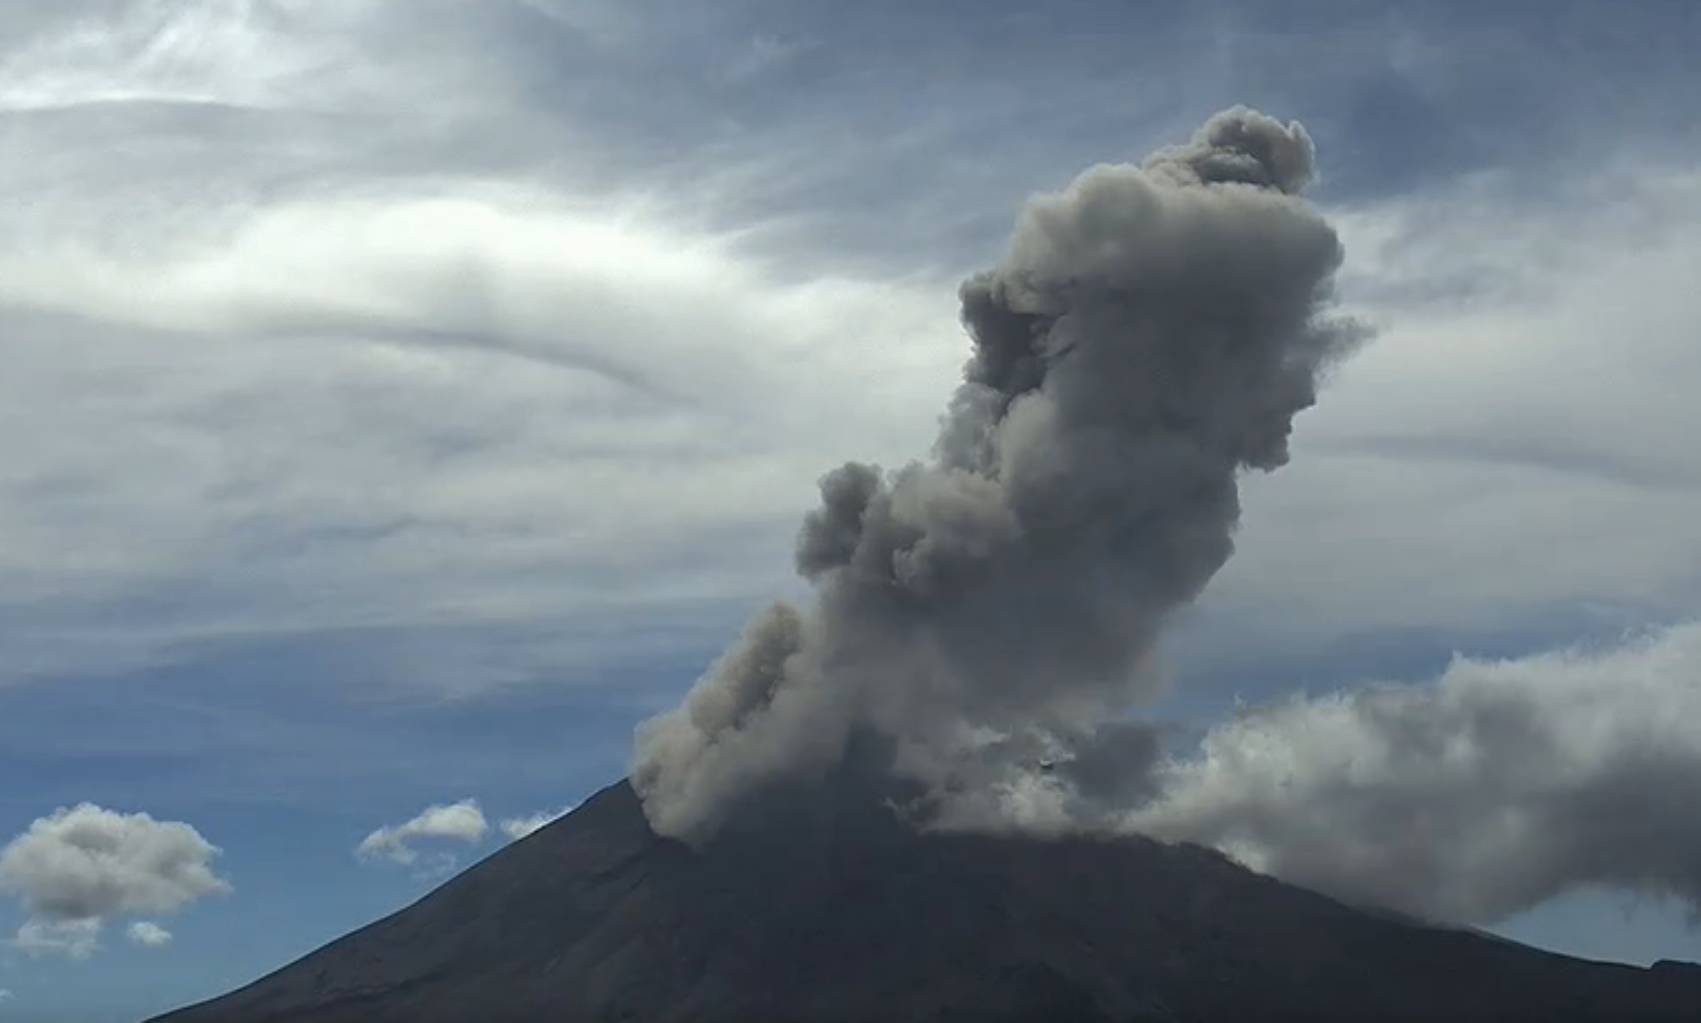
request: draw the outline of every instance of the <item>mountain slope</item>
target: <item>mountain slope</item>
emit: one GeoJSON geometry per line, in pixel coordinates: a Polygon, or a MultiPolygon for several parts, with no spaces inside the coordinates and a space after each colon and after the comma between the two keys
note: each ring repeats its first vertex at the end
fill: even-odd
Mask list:
{"type": "Polygon", "coordinates": [[[660,1021],[1043,1020],[1049,1023],[1151,1020],[1692,1020],[1701,1006],[1701,971],[1673,964],[1646,970],[1570,959],[1468,932],[1425,927],[1357,910],[1245,870],[1209,850],[1130,839],[917,834],[867,800],[777,800],[698,851],[653,835],[631,788],[623,782],[601,792],[572,814],[484,861],[411,906],[228,996],[160,1018],[171,1023],[518,1023],[522,1021],[660,1021]]]}

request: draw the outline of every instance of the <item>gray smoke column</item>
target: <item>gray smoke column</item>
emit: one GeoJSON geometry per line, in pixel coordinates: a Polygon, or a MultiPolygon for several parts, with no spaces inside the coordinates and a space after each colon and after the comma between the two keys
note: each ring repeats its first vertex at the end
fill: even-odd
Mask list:
{"type": "Polygon", "coordinates": [[[1150,693],[1154,683],[1144,663],[1168,612],[1194,598],[1230,555],[1238,515],[1237,472],[1284,465],[1293,415],[1314,403],[1319,372],[1358,337],[1353,324],[1321,316],[1342,251],[1334,231],[1297,195],[1313,177],[1313,145],[1302,127],[1238,107],[1212,116],[1187,144],[1160,150],[1142,165],[1100,165],[1024,207],[1002,263],[961,285],[962,318],[974,345],[961,385],[949,403],[932,459],[890,472],[851,462],[822,478],[820,507],[804,519],[796,566],[816,587],[810,608],[774,607],[697,683],[682,706],[640,727],[632,779],[658,832],[692,840],[708,836],[738,801],[770,780],[807,778],[839,763],[853,734],[872,731],[892,740],[892,773],[925,785],[950,817],[1002,811],[1029,785],[1094,787],[1043,766],[1151,760],[1149,735],[1104,724],[1150,693]]]}

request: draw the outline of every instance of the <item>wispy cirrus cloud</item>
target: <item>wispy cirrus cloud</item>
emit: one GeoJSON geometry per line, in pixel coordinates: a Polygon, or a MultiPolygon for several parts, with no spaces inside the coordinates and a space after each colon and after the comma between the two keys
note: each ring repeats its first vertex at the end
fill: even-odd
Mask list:
{"type": "MultiPolygon", "coordinates": [[[[325,628],[575,622],[612,637],[636,617],[693,614],[704,601],[741,607],[786,584],[782,552],[820,468],[854,454],[895,465],[927,445],[938,395],[964,352],[950,286],[996,247],[1006,211],[1087,161],[1136,153],[1212,107],[1249,96],[1239,80],[1327,48],[1334,74],[1378,85],[1361,93],[1415,113],[1498,71],[1440,45],[1432,18],[1369,12],[1287,36],[1245,12],[1166,19],[1133,63],[1125,40],[1033,66],[1044,81],[1008,82],[966,55],[1037,41],[1022,11],[996,11],[970,25],[918,12],[957,70],[942,77],[905,58],[911,37],[864,13],[834,23],[749,5],[659,19],[643,4],[357,4],[320,9],[218,1],[8,14],[12,45],[0,51],[0,103],[29,160],[0,160],[0,185],[21,199],[0,214],[0,320],[12,342],[0,398],[35,439],[1,447],[0,510],[11,679],[116,669],[189,656],[203,643],[325,628]],[[997,129],[1050,94],[1073,96],[1077,121],[1032,118],[1019,139],[997,129]],[[1188,101],[1131,86],[1152,79],[1202,85],[1188,101]],[[836,97],[834,120],[814,116],[795,96],[836,97]],[[948,119],[897,101],[923,88],[948,119]],[[121,166],[90,138],[132,140],[121,166]],[[605,82],[646,81],[610,100],[605,82]],[[1006,142],[998,162],[981,156],[990,137],[1006,142]],[[1182,63],[1175,40],[1210,59],[1182,63]],[[756,52],[760,74],[731,74],[756,52]]],[[[1570,314],[1541,319],[1506,284],[1570,294],[1582,260],[1627,260],[1613,286],[1659,320],[1631,338],[1638,351],[1683,315],[1644,301],[1639,271],[1688,265],[1650,254],[1610,215],[1629,195],[1680,219],[1691,206],[1656,173],[1565,207],[1501,201],[1530,190],[1503,183],[1461,200],[1456,177],[1481,163],[1437,164],[1393,195],[1366,189],[1400,152],[1445,153],[1415,114],[1394,138],[1334,89],[1288,84],[1324,146],[1324,203],[1341,180],[1348,295],[1389,317],[1383,340],[1299,432],[1325,446],[1280,478],[1252,481],[1241,556],[1207,598],[1237,616],[1289,570],[1313,511],[1296,494],[1340,493],[1328,513],[1350,530],[1397,512],[1379,492],[1481,492],[1459,450],[1544,459],[1530,485],[1605,515],[1627,497],[1551,478],[1555,441],[1532,448],[1509,417],[1468,425],[1453,410],[1486,407],[1468,381],[1504,371],[1492,344],[1428,366],[1405,358],[1444,332],[1519,338],[1529,352],[1581,333],[1570,314]]],[[[1645,540],[1577,549],[1531,567],[1610,597],[1609,553],[1668,576],[1691,510],[1669,491],[1645,540]]],[[[1361,609],[1403,613],[1425,588],[1403,583],[1375,599],[1277,601],[1301,631],[1356,630],[1361,609]]],[[[1539,191],[1571,187],[1612,162],[1607,151],[1573,154],[1539,191]]],[[[557,650],[505,653],[547,673],[557,650]]],[[[1413,549],[1442,546],[1441,532],[1416,521],[1413,549]]],[[[1533,385],[1527,424],[1556,416],[1533,385]]],[[[1596,68],[1598,81],[1642,89],[1616,66],[1596,68]]],[[[1366,568],[1341,593],[1393,576],[1366,568]]],[[[1462,605],[1452,599],[1414,610],[1420,620],[1462,605]]],[[[1513,117],[1517,108],[1481,107],[1471,117],[1513,117]]]]}
{"type": "Polygon", "coordinates": [[[929,418],[906,398],[914,371],[949,373],[952,349],[916,341],[956,330],[944,303],[914,287],[844,279],[781,284],[712,239],[574,209],[557,196],[474,186],[445,194],[428,190],[209,213],[235,221],[217,232],[184,224],[151,243],[59,233],[54,251],[4,250],[0,310],[18,340],[4,397],[49,443],[19,448],[0,486],[0,527],[15,538],[3,602],[33,619],[12,672],[38,675],[153,657],[198,640],[352,622],[374,626],[622,616],[624,607],[748,595],[768,577],[747,554],[788,506],[810,487],[821,453],[862,434],[890,449],[929,418]],[[86,627],[92,607],[128,605],[120,627],[86,627]],[[31,558],[47,548],[76,553],[68,559],[31,558]]]}

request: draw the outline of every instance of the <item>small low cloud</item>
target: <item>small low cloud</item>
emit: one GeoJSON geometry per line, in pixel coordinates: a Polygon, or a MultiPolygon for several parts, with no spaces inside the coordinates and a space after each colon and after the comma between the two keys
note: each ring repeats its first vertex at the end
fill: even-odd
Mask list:
{"type": "Polygon", "coordinates": [[[4,1004],[14,999],[13,993],[8,989],[0,989],[0,1004],[4,1004]]]}
{"type": "Polygon", "coordinates": [[[503,819],[500,823],[501,830],[512,840],[516,841],[528,836],[570,812],[574,807],[570,806],[554,811],[540,811],[526,816],[503,819]]]}
{"type": "Polygon", "coordinates": [[[476,800],[466,799],[455,803],[432,805],[413,818],[399,825],[386,825],[375,830],[365,837],[356,848],[356,855],[365,861],[387,860],[403,866],[412,866],[420,860],[420,852],[415,843],[449,841],[475,845],[482,841],[490,828],[476,800]]]}
{"type": "Polygon", "coordinates": [[[17,897],[28,917],[11,944],[30,955],[58,954],[85,959],[98,949],[98,938],[108,919],[130,915],[174,913],[205,897],[231,893],[231,885],[213,871],[212,862],[220,851],[187,823],[157,820],[145,813],[122,814],[86,802],[39,819],[0,850],[0,892],[17,897]]]}
{"type": "Polygon", "coordinates": [[[99,948],[99,937],[103,923],[99,918],[59,921],[31,918],[22,925],[11,943],[14,947],[32,958],[55,955],[80,960],[90,958],[99,948]]]}
{"type": "Polygon", "coordinates": [[[170,944],[174,935],[168,930],[150,921],[138,921],[131,924],[127,932],[128,939],[134,944],[149,948],[158,948],[170,944]]]}

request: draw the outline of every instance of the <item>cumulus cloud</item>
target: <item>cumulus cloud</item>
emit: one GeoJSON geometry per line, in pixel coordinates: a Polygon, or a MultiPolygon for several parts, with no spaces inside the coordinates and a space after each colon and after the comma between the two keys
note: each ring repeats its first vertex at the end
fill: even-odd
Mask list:
{"type": "Polygon", "coordinates": [[[213,872],[212,861],[220,851],[185,822],[157,821],[146,813],[123,814],[86,803],[42,817],[0,850],[0,890],[19,897],[28,913],[55,919],[87,919],[142,912],[172,913],[205,896],[230,893],[231,885],[213,872]]]}
{"type": "Polygon", "coordinates": [[[518,840],[526,837],[570,812],[574,808],[570,806],[556,811],[540,811],[526,816],[503,819],[500,823],[501,830],[512,840],[518,840]]]}
{"type": "Polygon", "coordinates": [[[228,894],[232,886],[213,871],[212,862],[220,851],[185,822],[159,821],[144,813],[123,814],[86,803],[38,819],[0,850],[0,891],[18,898],[29,918],[18,933],[16,945],[31,952],[59,951],[79,958],[91,954],[104,923],[114,916],[173,913],[206,896],[228,894]]]}
{"type": "Polygon", "coordinates": [[[1507,660],[1456,659],[1434,682],[1418,685],[1385,685],[1317,697],[1299,697],[1248,711],[1208,732],[1197,757],[1168,762],[1156,774],[1161,795],[1123,820],[1126,826],[1161,837],[1211,843],[1261,870],[1351,900],[1449,921],[1493,922],[1572,889],[1592,884],[1681,898],[1701,909],[1701,733],[1701,625],[1688,623],[1603,649],[1572,649],[1507,660]]]}
{"type": "Polygon", "coordinates": [[[477,802],[471,798],[454,803],[429,806],[413,818],[401,824],[380,827],[365,837],[356,848],[356,855],[365,860],[385,859],[400,865],[411,866],[419,860],[420,854],[414,843],[422,842],[458,842],[473,846],[482,841],[488,830],[488,824],[477,802]]]}
{"type": "Polygon", "coordinates": [[[174,937],[170,931],[151,921],[136,921],[130,925],[126,932],[128,938],[132,943],[149,948],[158,948],[170,944],[174,937]]]}
{"type": "Polygon", "coordinates": [[[1023,209],[1003,263],[961,285],[961,315],[974,347],[930,460],[889,472],[852,462],[821,479],[821,507],[806,517],[797,547],[796,568],[816,589],[807,609],[777,606],[759,618],[676,710],[652,720],[639,732],[633,777],[652,824],[663,833],[697,839],[712,831],[735,802],[767,780],[818,772],[838,763],[859,728],[896,739],[897,772],[933,790],[984,791],[999,773],[1031,771],[1034,751],[1091,742],[1098,724],[1151,692],[1152,674],[1141,668],[1168,613],[1195,597],[1230,554],[1239,511],[1237,474],[1285,464],[1293,415],[1314,403],[1319,372],[1359,338],[1359,330],[1324,313],[1342,250],[1333,229],[1296,195],[1313,176],[1313,146],[1304,128],[1239,107],[1213,116],[1186,145],[1162,149],[1142,165],[1095,166],[1058,194],[1036,197],[1023,209]]]}

